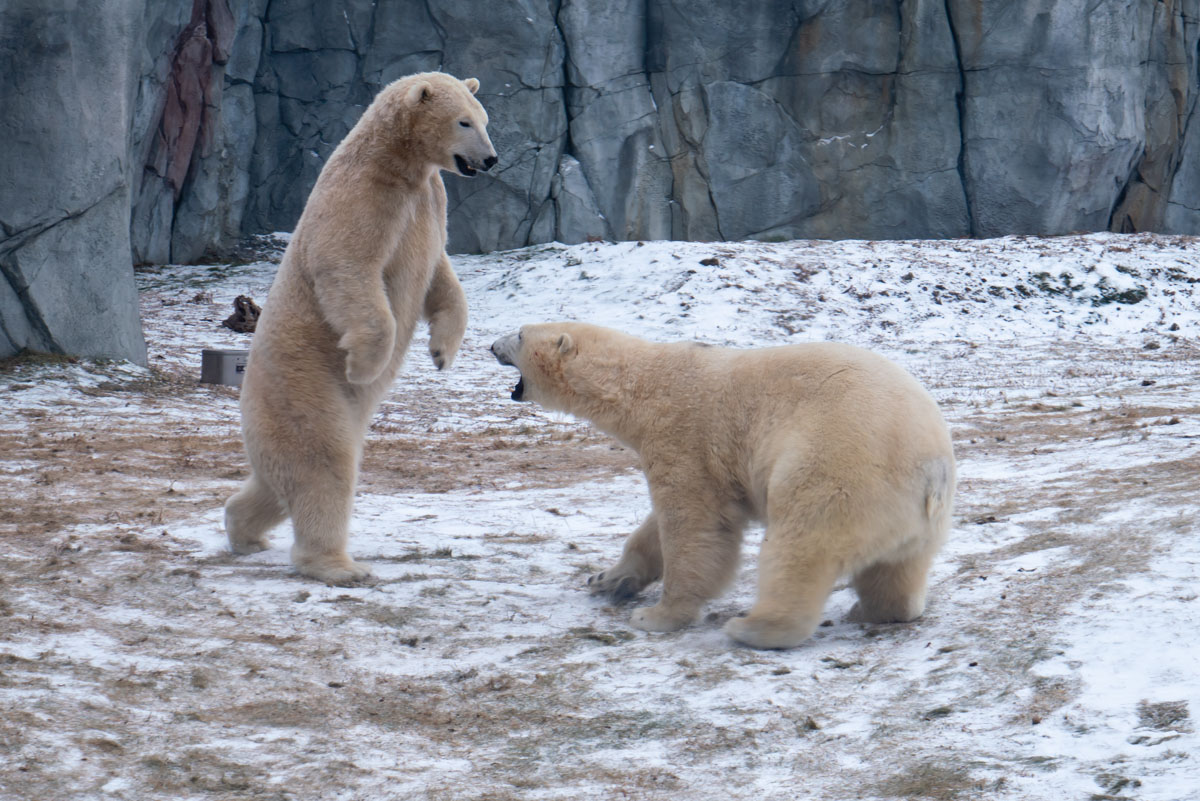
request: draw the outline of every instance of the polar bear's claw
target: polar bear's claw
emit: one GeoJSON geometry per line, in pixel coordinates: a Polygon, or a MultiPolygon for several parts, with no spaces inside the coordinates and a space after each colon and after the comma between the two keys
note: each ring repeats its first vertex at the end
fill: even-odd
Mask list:
{"type": "Polygon", "coordinates": [[[608,596],[613,602],[623,602],[634,598],[646,585],[633,576],[627,575],[614,577],[607,574],[612,571],[606,571],[590,576],[587,581],[587,586],[592,594],[608,596]]]}

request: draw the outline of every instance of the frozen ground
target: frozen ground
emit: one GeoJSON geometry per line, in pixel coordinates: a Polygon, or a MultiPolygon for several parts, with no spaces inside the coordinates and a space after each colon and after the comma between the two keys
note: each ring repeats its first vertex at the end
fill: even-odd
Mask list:
{"type": "Polygon", "coordinates": [[[1200,798],[1200,523],[1200,258],[1194,238],[1097,235],[944,242],[635,243],[550,246],[455,260],[472,305],[471,329],[454,370],[436,374],[419,340],[370,434],[350,548],[378,574],[368,587],[326,587],[291,573],[284,527],[267,553],[235,559],[224,550],[220,505],[244,475],[235,390],[196,384],[201,347],[246,346],[249,338],[218,327],[238,293],[264,300],[274,265],[157,268],[139,273],[152,369],[65,362],[11,363],[0,369],[0,799],[779,799],[1129,799],[1175,801],[1200,798]],[[516,374],[493,363],[486,345],[520,323],[567,317],[610,324],[645,336],[750,346],[830,338],[866,345],[901,361],[933,390],[954,430],[961,479],[954,532],[932,576],[928,614],[908,626],[847,624],[851,591],[838,588],[816,637],[790,652],[759,652],[732,646],[719,629],[751,604],[759,531],[749,532],[740,581],[695,627],[673,635],[646,635],[627,626],[629,607],[611,607],[582,591],[584,576],[611,563],[649,504],[632,454],[583,425],[507,400],[516,374]]]}

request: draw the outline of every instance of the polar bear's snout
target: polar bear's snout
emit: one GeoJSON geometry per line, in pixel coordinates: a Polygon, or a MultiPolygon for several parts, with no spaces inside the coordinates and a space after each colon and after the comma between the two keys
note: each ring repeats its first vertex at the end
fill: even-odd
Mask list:
{"type": "Polygon", "coordinates": [[[491,347],[491,351],[499,363],[506,366],[516,366],[515,361],[519,345],[519,334],[515,333],[510,333],[496,340],[491,347]]]}
{"type": "Polygon", "coordinates": [[[486,132],[486,115],[482,115],[482,119],[472,120],[461,120],[456,128],[457,135],[452,138],[451,149],[454,166],[459,174],[466,177],[473,177],[480,171],[488,171],[498,163],[497,154],[486,132]]]}
{"type": "Polygon", "coordinates": [[[490,155],[480,160],[466,157],[460,154],[454,154],[455,165],[458,173],[466,177],[474,177],[480,170],[488,171],[497,163],[498,159],[495,155],[490,155]]]}

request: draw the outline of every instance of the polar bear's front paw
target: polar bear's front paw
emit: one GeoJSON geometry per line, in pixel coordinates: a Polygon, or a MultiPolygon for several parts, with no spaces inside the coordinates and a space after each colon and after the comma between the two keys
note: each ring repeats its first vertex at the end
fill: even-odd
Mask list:
{"type": "Polygon", "coordinates": [[[299,573],[331,585],[343,586],[358,583],[371,577],[371,570],[367,565],[353,561],[346,557],[339,559],[322,559],[309,561],[305,560],[296,562],[295,567],[299,573]]]}
{"type": "Polygon", "coordinates": [[[432,341],[429,349],[432,360],[439,371],[449,368],[453,363],[458,350],[442,347],[437,347],[432,341]]]}
{"type": "Polygon", "coordinates": [[[395,344],[396,324],[393,317],[388,313],[348,331],[339,340],[338,347],[346,353],[345,364],[346,379],[352,383],[359,384],[371,383],[382,375],[391,360],[395,344]]]}
{"type": "Polygon", "coordinates": [[[626,601],[637,595],[649,583],[636,576],[619,571],[616,567],[590,576],[587,580],[588,591],[596,595],[606,595],[616,602],[626,601]]]}
{"type": "Polygon", "coordinates": [[[255,538],[243,538],[230,533],[228,539],[231,552],[235,554],[242,555],[257,553],[266,550],[271,546],[268,538],[265,534],[255,538]]]}
{"type": "Polygon", "coordinates": [[[449,316],[439,314],[434,317],[430,324],[430,335],[429,352],[436,367],[440,370],[448,369],[453,363],[460,347],[464,332],[464,326],[449,316]]]}
{"type": "Polygon", "coordinates": [[[669,632],[678,630],[694,622],[696,616],[694,612],[682,612],[665,608],[661,603],[653,606],[641,607],[633,611],[629,623],[635,628],[646,631],[655,632],[669,632]]]}

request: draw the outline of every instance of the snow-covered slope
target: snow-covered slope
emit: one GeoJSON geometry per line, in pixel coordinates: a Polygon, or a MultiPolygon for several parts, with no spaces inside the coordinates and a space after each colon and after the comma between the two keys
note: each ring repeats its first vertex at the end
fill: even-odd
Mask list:
{"type": "Polygon", "coordinates": [[[0,796],[7,798],[637,799],[1130,798],[1175,801],[1200,797],[1200,652],[1194,644],[1200,625],[1200,256],[1190,238],[1094,235],[945,242],[632,243],[549,246],[454,260],[471,304],[472,325],[453,371],[435,373],[419,338],[371,433],[350,548],[377,571],[371,586],[328,588],[290,573],[285,526],[268,552],[239,559],[225,553],[219,504],[241,477],[235,391],[194,386],[200,347],[245,346],[248,339],[216,326],[238,293],[264,300],[273,265],[162,268],[140,275],[154,373],[117,365],[25,365],[0,373],[9,503],[30,511],[3,532],[10,545],[0,564],[0,796]],[[933,390],[954,430],[961,477],[955,530],[933,573],[928,614],[908,626],[866,626],[844,622],[853,594],[840,586],[813,641],[785,653],[735,648],[719,627],[752,603],[758,531],[749,531],[741,578],[696,627],[671,635],[646,635],[627,626],[630,607],[610,607],[582,590],[585,575],[610,563],[649,505],[632,455],[582,424],[507,400],[515,376],[486,352],[492,339],[523,322],[584,319],[650,337],[752,346],[821,339],[855,342],[899,360],[933,390]]]}

